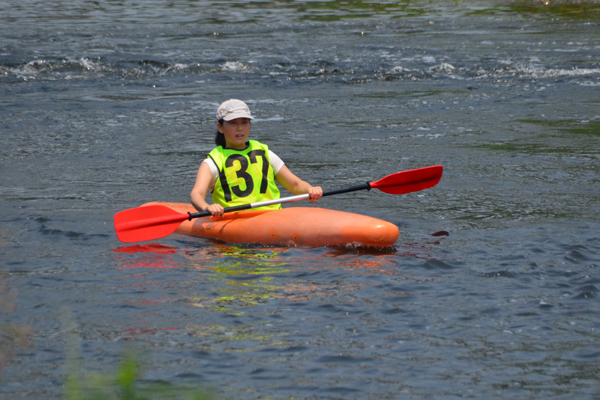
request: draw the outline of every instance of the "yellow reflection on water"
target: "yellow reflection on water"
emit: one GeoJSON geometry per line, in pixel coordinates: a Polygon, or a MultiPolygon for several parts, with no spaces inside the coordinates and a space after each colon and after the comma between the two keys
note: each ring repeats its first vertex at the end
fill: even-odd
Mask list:
{"type": "Polygon", "coordinates": [[[286,274],[290,272],[288,261],[283,261],[280,255],[289,249],[269,248],[245,248],[223,245],[214,247],[212,252],[201,252],[191,256],[194,261],[194,265],[200,268],[209,268],[213,271],[209,276],[216,285],[220,283],[219,291],[223,296],[211,297],[201,295],[195,296],[190,303],[193,306],[206,308],[215,311],[228,313],[234,315],[243,315],[241,308],[256,306],[274,297],[273,293],[282,289],[273,283],[273,275],[286,274]],[[246,275],[257,277],[247,280],[240,280],[235,278],[246,275]]]}
{"type": "MultiPolygon", "coordinates": [[[[261,314],[265,309],[254,309],[273,302],[284,303],[310,302],[327,303],[345,293],[349,302],[355,301],[355,297],[350,293],[362,290],[366,284],[354,282],[312,282],[301,279],[288,278],[290,273],[321,271],[351,271],[355,274],[366,275],[403,275],[397,268],[395,251],[384,251],[338,248],[317,249],[285,248],[250,248],[219,244],[209,247],[201,248],[187,254],[191,265],[199,269],[209,270],[206,276],[214,288],[210,293],[196,293],[187,304],[210,311],[235,316],[242,316],[248,313],[261,314]]],[[[234,332],[224,337],[231,338],[240,336],[234,332]]]]}

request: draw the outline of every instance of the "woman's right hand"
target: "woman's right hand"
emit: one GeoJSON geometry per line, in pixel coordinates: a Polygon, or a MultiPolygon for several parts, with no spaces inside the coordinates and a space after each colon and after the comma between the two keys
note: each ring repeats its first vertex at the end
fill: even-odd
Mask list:
{"type": "Polygon", "coordinates": [[[219,204],[211,204],[204,210],[210,212],[213,217],[219,216],[223,216],[224,214],[224,208],[219,204]]]}
{"type": "Polygon", "coordinates": [[[224,208],[219,204],[208,204],[205,199],[209,190],[209,186],[212,178],[210,167],[207,162],[203,162],[199,168],[198,171],[195,184],[190,194],[191,203],[197,211],[208,211],[213,216],[223,216],[224,212],[224,208]]]}

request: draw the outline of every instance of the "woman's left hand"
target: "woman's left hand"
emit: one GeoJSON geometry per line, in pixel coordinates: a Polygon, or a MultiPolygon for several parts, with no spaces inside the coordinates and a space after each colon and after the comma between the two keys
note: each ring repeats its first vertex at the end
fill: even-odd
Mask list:
{"type": "Polygon", "coordinates": [[[313,187],[311,186],[308,191],[308,193],[310,197],[310,201],[313,202],[314,202],[321,198],[323,194],[323,191],[321,187],[320,186],[316,187],[313,187]]]}

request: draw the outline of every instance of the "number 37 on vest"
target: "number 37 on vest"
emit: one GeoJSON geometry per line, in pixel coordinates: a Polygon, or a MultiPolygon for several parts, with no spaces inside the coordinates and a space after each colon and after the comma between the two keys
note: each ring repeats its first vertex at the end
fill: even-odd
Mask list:
{"type": "MultiPolygon", "coordinates": [[[[268,146],[250,139],[248,148],[244,150],[227,149],[220,146],[210,152],[209,156],[215,163],[220,171],[219,176],[212,193],[213,202],[218,203],[225,207],[230,207],[243,204],[276,199],[280,198],[280,193],[275,182],[274,172],[270,164],[268,156],[268,146]]],[[[264,207],[264,209],[281,209],[281,203],[264,207]]]]}

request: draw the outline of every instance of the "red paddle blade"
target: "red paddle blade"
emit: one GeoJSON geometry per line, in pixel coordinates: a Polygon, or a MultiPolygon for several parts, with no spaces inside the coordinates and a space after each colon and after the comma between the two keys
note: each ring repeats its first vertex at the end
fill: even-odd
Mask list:
{"type": "Polygon", "coordinates": [[[161,238],[169,235],[174,232],[183,221],[189,218],[189,215],[177,212],[165,206],[157,205],[152,205],[125,210],[117,213],[114,217],[114,223],[117,236],[121,242],[134,242],[150,240],[161,238]]]}
{"type": "Polygon", "coordinates": [[[437,165],[418,169],[400,172],[389,175],[375,182],[370,183],[371,188],[376,188],[386,193],[393,194],[404,194],[427,189],[436,185],[440,180],[442,175],[443,169],[442,165],[437,165]]]}

